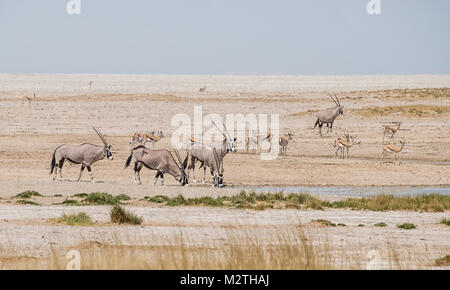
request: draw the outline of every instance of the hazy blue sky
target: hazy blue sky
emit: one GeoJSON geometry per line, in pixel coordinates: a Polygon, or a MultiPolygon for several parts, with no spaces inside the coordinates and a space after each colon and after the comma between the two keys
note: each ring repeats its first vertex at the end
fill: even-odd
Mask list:
{"type": "Polygon", "coordinates": [[[109,73],[192,74],[252,73],[265,74],[450,74],[450,0],[381,0],[382,15],[369,15],[366,11],[367,0],[157,0],[81,0],[81,15],[67,15],[66,8],[67,0],[0,0],[0,73],[109,73]]]}

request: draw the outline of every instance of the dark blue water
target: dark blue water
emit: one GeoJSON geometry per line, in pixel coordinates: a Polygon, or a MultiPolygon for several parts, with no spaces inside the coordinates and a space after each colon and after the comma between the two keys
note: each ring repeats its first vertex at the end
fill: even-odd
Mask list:
{"type": "Polygon", "coordinates": [[[435,194],[450,195],[450,186],[435,187],[409,186],[378,186],[356,187],[322,187],[300,186],[289,186],[285,187],[254,187],[240,188],[247,191],[266,192],[278,192],[282,191],[285,193],[304,193],[317,194],[332,195],[355,196],[372,196],[381,194],[399,196],[409,195],[414,196],[414,195],[435,194]]]}

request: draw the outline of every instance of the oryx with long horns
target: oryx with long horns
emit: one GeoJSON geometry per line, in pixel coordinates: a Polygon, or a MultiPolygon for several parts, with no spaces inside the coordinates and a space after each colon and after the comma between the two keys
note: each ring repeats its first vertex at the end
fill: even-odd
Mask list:
{"type": "Polygon", "coordinates": [[[179,164],[177,164],[171,153],[167,150],[163,149],[159,150],[152,150],[141,145],[132,149],[130,154],[125,164],[125,169],[129,166],[133,156],[135,160],[134,169],[133,168],[135,183],[141,184],[140,176],[139,173],[143,166],[152,170],[157,170],[154,182],[155,186],[159,177],[163,178],[161,184],[164,185],[164,174],[170,174],[179,182],[183,185],[188,185],[188,179],[185,170],[189,154],[182,163],[180,155],[177,149],[174,148],[179,164]]]}
{"type": "Polygon", "coordinates": [[[54,175],[53,180],[55,180],[57,176],[57,172],[59,168],[60,181],[62,179],[62,175],[61,171],[65,160],[77,164],[81,164],[81,168],[79,176],[77,181],[81,180],[82,172],[86,167],[90,175],[91,180],[93,183],[93,178],[91,168],[92,164],[107,157],[110,160],[114,160],[111,151],[111,145],[108,144],[104,136],[94,127],[93,128],[94,130],[103,142],[104,146],[95,145],[87,143],[84,143],[80,145],[74,145],[64,144],[57,147],[54,152],[52,157],[51,164],[51,168],[50,175],[54,170],[54,175]]]}
{"type": "Polygon", "coordinates": [[[330,129],[332,135],[332,129],[334,121],[339,115],[343,114],[343,107],[345,107],[340,104],[338,97],[334,94],[335,99],[331,94],[328,94],[331,99],[333,100],[337,107],[324,110],[317,113],[317,119],[314,128],[318,125],[319,127],[319,133],[321,137],[322,135],[321,129],[324,123],[328,124],[327,125],[327,135],[330,129]]]}
{"type": "Polygon", "coordinates": [[[189,170],[193,169],[193,177],[195,183],[195,164],[197,160],[201,162],[200,169],[202,166],[204,170],[203,179],[203,183],[205,183],[206,173],[206,167],[209,167],[213,178],[213,186],[221,186],[223,181],[223,159],[229,151],[236,152],[237,143],[236,142],[237,138],[232,138],[227,131],[225,126],[223,123],[224,131],[220,130],[213,120],[213,124],[219,131],[223,135],[224,139],[223,141],[219,141],[211,144],[204,144],[197,142],[188,142],[187,149],[188,153],[191,157],[191,162],[188,168],[188,177],[189,175],[189,170]]]}

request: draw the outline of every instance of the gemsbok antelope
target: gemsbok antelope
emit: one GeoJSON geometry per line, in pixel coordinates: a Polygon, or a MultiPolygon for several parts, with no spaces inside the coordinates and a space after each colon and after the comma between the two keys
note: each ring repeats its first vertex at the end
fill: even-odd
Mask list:
{"type": "Polygon", "coordinates": [[[355,141],[358,139],[355,137],[351,136],[347,133],[344,134],[345,138],[341,138],[336,139],[334,144],[332,145],[336,148],[337,147],[336,151],[335,152],[335,157],[337,157],[338,153],[338,151],[341,151],[340,159],[345,159],[345,149],[347,152],[347,158],[349,158],[349,150],[353,145],[357,145],[361,144],[361,141],[355,141]]]}
{"type": "Polygon", "coordinates": [[[211,174],[213,177],[213,186],[217,186],[221,187],[223,183],[223,160],[226,155],[229,151],[236,152],[236,138],[231,138],[226,129],[223,123],[225,133],[220,130],[213,121],[213,123],[220,132],[221,132],[225,140],[205,145],[201,143],[195,142],[188,142],[187,147],[187,153],[191,156],[191,160],[190,164],[188,168],[188,178],[191,168],[193,172],[193,177],[194,183],[196,182],[195,177],[195,165],[196,161],[201,161],[201,166],[199,167],[204,169],[203,179],[203,183],[207,182],[206,181],[206,167],[210,167],[211,174]],[[216,162],[216,154],[219,159],[216,162]],[[216,165],[219,164],[220,166],[216,165]]]}
{"type": "Polygon", "coordinates": [[[144,147],[147,142],[151,142],[152,144],[152,148],[154,148],[155,143],[161,140],[162,137],[164,137],[162,131],[158,131],[158,134],[156,135],[153,133],[155,132],[149,133],[144,134],[143,139],[143,143],[144,147]]]}
{"type": "Polygon", "coordinates": [[[319,111],[317,114],[317,119],[314,128],[318,125],[319,127],[319,135],[322,136],[321,128],[325,122],[327,125],[327,135],[331,129],[331,135],[332,133],[333,124],[335,120],[339,115],[343,114],[343,107],[345,107],[340,104],[340,102],[338,98],[334,93],[335,100],[331,94],[328,94],[330,97],[334,102],[336,106],[335,108],[325,109],[327,110],[319,111]]]}
{"type": "Polygon", "coordinates": [[[293,140],[293,134],[289,132],[289,133],[284,136],[282,136],[279,138],[280,152],[283,156],[286,156],[287,147],[289,143],[290,140],[293,140]]]}
{"type": "Polygon", "coordinates": [[[385,136],[390,134],[390,138],[388,142],[388,144],[390,144],[392,140],[395,144],[395,140],[394,135],[400,130],[400,126],[401,122],[393,122],[394,124],[398,124],[394,127],[395,126],[390,126],[388,125],[383,127],[383,134],[384,132],[383,139],[383,144],[385,144],[385,136]]]}
{"type": "Polygon", "coordinates": [[[394,162],[395,162],[397,158],[397,154],[401,152],[404,149],[406,149],[406,140],[401,140],[400,142],[400,146],[396,145],[384,145],[383,148],[382,156],[381,160],[384,160],[384,157],[385,153],[394,153],[394,162]]]}
{"type": "Polygon", "coordinates": [[[175,153],[179,163],[179,165],[175,160],[170,152],[166,149],[154,150],[149,149],[142,145],[139,145],[131,150],[131,152],[125,164],[125,169],[129,166],[133,157],[134,157],[135,161],[133,172],[134,172],[134,179],[136,184],[141,184],[140,174],[139,174],[143,166],[151,170],[156,170],[157,172],[154,181],[155,186],[159,177],[162,179],[161,184],[164,185],[164,174],[172,175],[182,186],[188,185],[188,178],[185,172],[189,154],[182,163],[178,150],[175,149],[175,153]]]}
{"type": "Polygon", "coordinates": [[[94,183],[91,168],[92,164],[107,157],[110,160],[114,160],[111,151],[111,146],[107,142],[103,135],[94,127],[93,128],[102,141],[104,145],[102,146],[85,143],[78,145],[74,145],[64,144],[57,147],[54,152],[52,157],[51,164],[51,169],[50,174],[55,173],[53,179],[56,180],[58,168],[59,169],[60,179],[62,182],[62,173],[61,173],[64,162],[67,159],[70,163],[81,164],[81,168],[79,176],[77,181],[80,181],[83,171],[86,167],[90,175],[91,181],[94,183]]]}

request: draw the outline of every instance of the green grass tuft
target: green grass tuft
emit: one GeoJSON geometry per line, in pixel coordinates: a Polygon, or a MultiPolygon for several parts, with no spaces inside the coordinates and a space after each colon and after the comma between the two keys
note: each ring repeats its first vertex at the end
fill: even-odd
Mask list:
{"type": "Polygon", "coordinates": [[[110,214],[111,220],[114,223],[125,224],[123,223],[136,225],[142,224],[143,220],[142,217],[139,217],[129,212],[122,207],[118,205],[115,205],[111,210],[110,214]]]}
{"type": "Polygon", "coordinates": [[[444,224],[445,225],[450,226],[450,220],[445,218],[443,218],[440,222],[440,224],[444,224]]]}
{"type": "Polygon", "coordinates": [[[397,225],[397,228],[409,230],[411,229],[415,229],[416,228],[414,224],[410,223],[405,223],[397,225]]]}
{"type": "Polygon", "coordinates": [[[39,192],[35,191],[33,191],[27,190],[29,191],[25,191],[14,196],[13,197],[13,198],[28,199],[34,196],[42,196],[39,192]]]}
{"type": "Polygon", "coordinates": [[[387,224],[383,222],[379,222],[379,223],[374,224],[374,226],[379,227],[386,227],[387,225],[387,224]]]}
{"type": "Polygon", "coordinates": [[[120,202],[119,198],[115,197],[110,194],[103,192],[93,192],[88,195],[88,196],[82,201],[87,204],[102,205],[116,205],[120,204],[120,202]]]}
{"type": "Polygon", "coordinates": [[[76,226],[86,226],[93,225],[94,223],[91,218],[90,216],[83,212],[78,213],[80,214],[75,214],[67,215],[65,214],[56,220],[59,223],[63,223],[67,225],[76,226]]]}
{"type": "Polygon", "coordinates": [[[35,205],[39,206],[40,204],[33,201],[27,200],[17,200],[18,205],[19,204],[30,205],[35,205]]]}
{"type": "Polygon", "coordinates": [[[78,194],[74,194],[73,197],[83,198],[88,196],[88,194],[86,193],[76,193],[78,194]]]}

